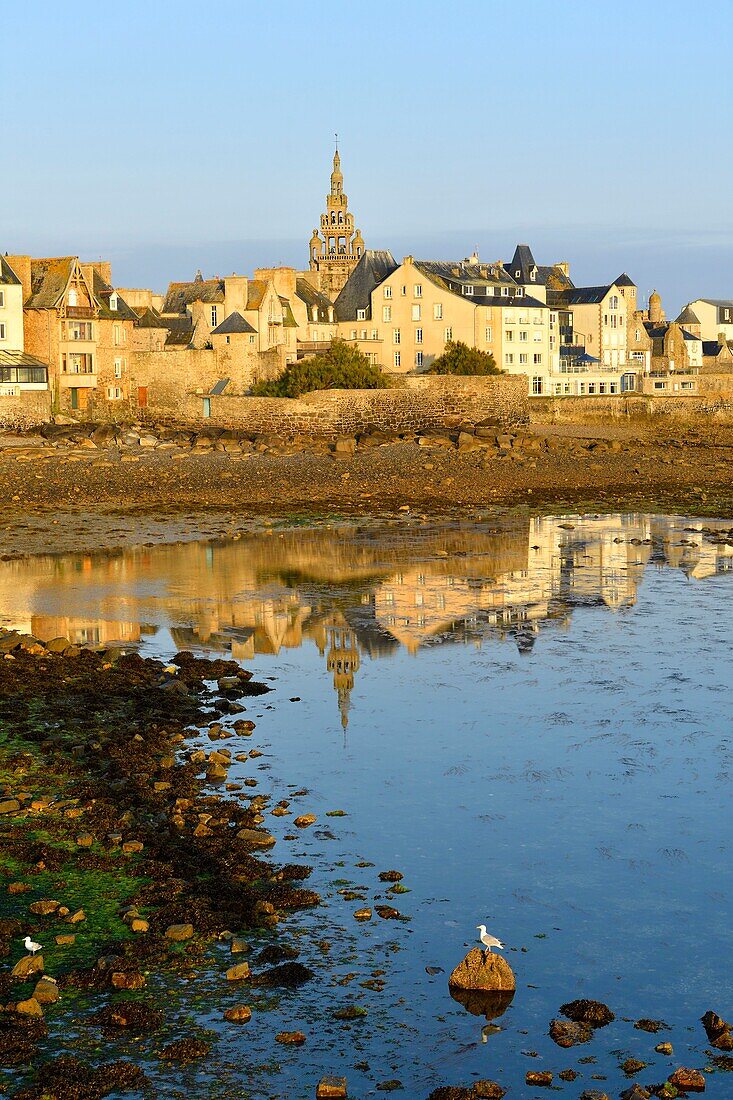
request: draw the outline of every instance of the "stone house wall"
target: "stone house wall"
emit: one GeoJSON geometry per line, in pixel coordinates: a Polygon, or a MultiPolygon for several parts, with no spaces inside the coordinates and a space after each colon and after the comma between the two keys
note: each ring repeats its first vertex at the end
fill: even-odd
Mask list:
{"type": "Polygon", "coordinates": [[[21,391],[20,396],[12,396],[0,395],[0,427],[21,430],[31,428],[41,423],[49,422],[51,418],[51,394],[49,390],[37,390],[35,391],[21,391]]]}

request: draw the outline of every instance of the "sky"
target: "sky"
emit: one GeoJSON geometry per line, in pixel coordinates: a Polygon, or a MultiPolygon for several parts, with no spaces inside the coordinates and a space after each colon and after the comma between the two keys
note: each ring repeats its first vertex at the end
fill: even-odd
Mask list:
{"type": "Polygon", "coordinates": [[[26,2],[4,5],[0,23],[0,67],[4,104],[0,119],[0,250],[41,255],[66,254],[112,259],[115,284],[162,289],[172,280],[276,265],[307,266],[309,237],[323,210],[337,131],[347,194],[367,246],[430,259],[461,258],[478,247],[483,260],[510,259],[516,242],[530,243],[539,264],[567,260],[576,285],[605,283],[627,269],[644,297],[657,287],[670,314],[698,296],[733,297],[733,204],[729,201],[733,151],[728,135],[733,99],[731,0],[617,0],[601,4],[583,0],[356,1],[222,0],[209,6],[184,0],[127,0],[126,4],[26,2]]]}

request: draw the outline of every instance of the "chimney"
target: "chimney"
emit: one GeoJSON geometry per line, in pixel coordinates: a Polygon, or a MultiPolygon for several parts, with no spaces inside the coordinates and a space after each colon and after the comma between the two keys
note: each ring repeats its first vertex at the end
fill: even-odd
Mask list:
{"type": "Polygon", "coordinates": [[[25,303],[31,295],[31,257],[28,255],[5,255],[6,261],[22,284],[23,302],[25,303]]]}

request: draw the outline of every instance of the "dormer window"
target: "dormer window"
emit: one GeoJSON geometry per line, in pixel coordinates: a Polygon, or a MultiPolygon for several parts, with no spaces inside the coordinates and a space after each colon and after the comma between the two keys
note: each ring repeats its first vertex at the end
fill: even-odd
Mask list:
{"type": "Polygon", "coordinates": [[[358,309],[357,312],[357,320],[362,320],[366,319],[366,309],[358,309]]]}
{"type": "Polygon", "coordinates": [[[113,293],[110,297],[109,303],[109,307],[111,311],[118,311],[118,297],[116,293],[113,293]]]}
{"type": "Polygon", "coordinates": [[[462,288],[462,292],[464,296],[473,296],[474,292],[474,286],[470,284],[464,284],[462,288]]]}
{"type": "Polygon", "coordinates": [[[515,272],[515,278],[519,279],[521,276],[521,272],[518,268],[515,272]]]}
{"type": "Polygon", "coordinates": [[[519,287],[516,290],[516,296],[519,297],[523,296],[524,290],[523,292],[523,288],[519,287]]]}

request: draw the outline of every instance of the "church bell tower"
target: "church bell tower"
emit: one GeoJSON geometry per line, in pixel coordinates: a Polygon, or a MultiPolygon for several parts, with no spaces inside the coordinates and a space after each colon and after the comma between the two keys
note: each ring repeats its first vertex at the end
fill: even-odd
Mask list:
{"type": "Polygon", "coordinates": [[[310,242],[310,270],[318,273],[320,290],[333,300],[338,296],[364,251],[364,242],[359,230],[354,230],[354,217],[348,210],[348,199],[343,190],[343,177],[337,139],[336,142],[330,191],[326,198],[326,212],[320,217],[320,229],[314,229],[310,242]]]}

